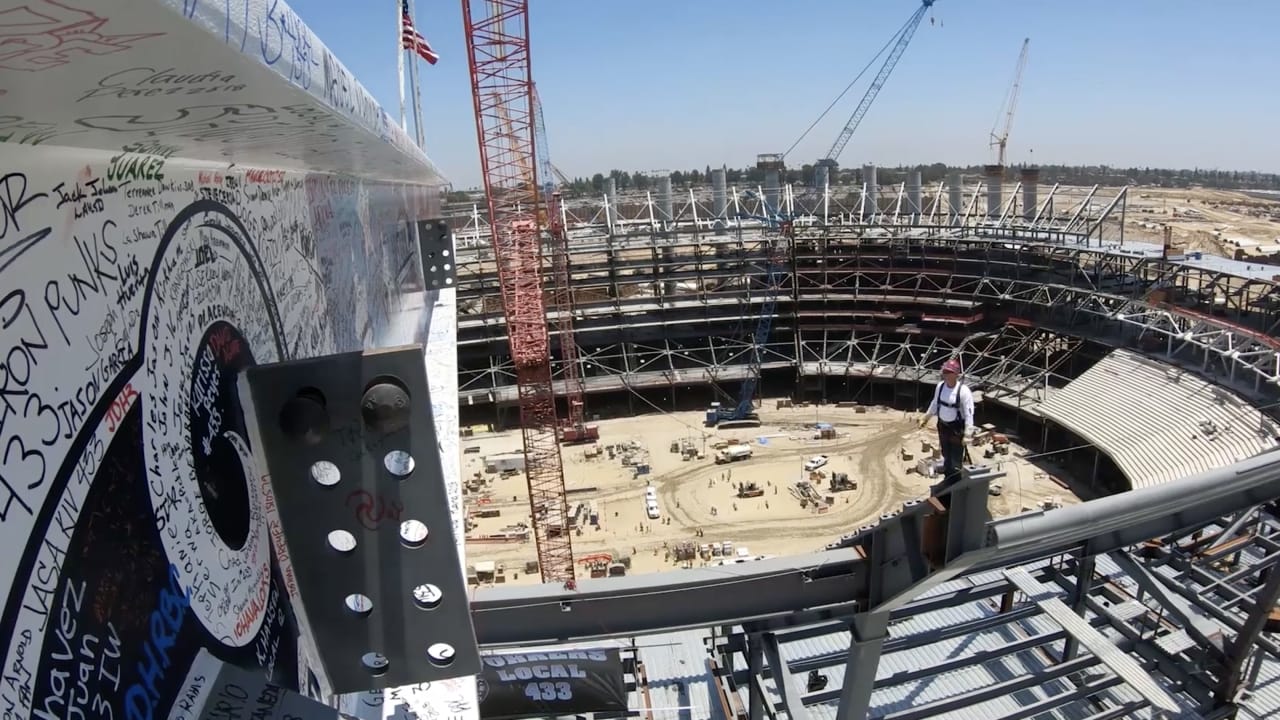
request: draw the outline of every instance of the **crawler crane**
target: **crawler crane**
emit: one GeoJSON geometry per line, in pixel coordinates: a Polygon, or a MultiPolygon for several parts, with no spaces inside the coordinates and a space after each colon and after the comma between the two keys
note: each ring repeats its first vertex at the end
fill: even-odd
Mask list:
{"type": "Polygon", "coordinates": [[[531,515],[542,581],[574,586],[575,573],[562,461],[558,439],[558,423],[542,277],[542,237],[537,223],[540,198],[535,164],[534,100],[529,49],[528,0],[463,0],[462,5],[480,155],[489,214],[491,238],[497,267],[511,355],[515,368],[531,515]]]}

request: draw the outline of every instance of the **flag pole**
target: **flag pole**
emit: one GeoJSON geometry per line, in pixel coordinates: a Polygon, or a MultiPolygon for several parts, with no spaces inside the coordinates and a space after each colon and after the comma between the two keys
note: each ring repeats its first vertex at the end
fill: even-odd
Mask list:
{"type": "Polygon", "coordinates": [[[405,101],[405,65],[404,30],[404,11],[403,0],[394,0],[396,7],[396,21],[397,25],[396,42],[398,53],[398,70],[400,113],[401,129],[407,133],[407,125],[405,101]]]}
{"type": "MultiPolygon", "coordinates": [[[[419,58],[415,51],[415,57],[411,59],[410,72],[410,78],[413,102],[413,111],[415,126],[415,135],[418,146],[425,151],[425,145],[422,123],[422,112],[418,72],[419,58]]],[[[408,0],[411,18],[415,16],[413,0],[408,0]]],[[[417,25],[415,20],[415,30],[417,25]]]]}

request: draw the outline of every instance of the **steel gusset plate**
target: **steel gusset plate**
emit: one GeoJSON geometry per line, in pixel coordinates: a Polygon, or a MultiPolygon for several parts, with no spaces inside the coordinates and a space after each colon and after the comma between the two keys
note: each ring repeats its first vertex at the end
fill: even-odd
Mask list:
{"type": "Polygon", "coordinates": [[[456,287],[456,258],[450,228],[443,219],[417,221],[418,238],[422,268],[422,275],[426,286],[430,291],[456,287]]]}
{"type": "Polygon", "coordinates": [[[476,674],[480,664],[442,470],[421,347],[350,353],[249,368],[240,381],[240,393],[260,465],[270,480],[264,507],[285,578],[293,577],[328,680],[337,694],[476,674]]]}

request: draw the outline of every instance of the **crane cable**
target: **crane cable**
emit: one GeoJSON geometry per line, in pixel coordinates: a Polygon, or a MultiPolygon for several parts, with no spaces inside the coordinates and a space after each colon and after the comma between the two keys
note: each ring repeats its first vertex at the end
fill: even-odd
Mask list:
{"type": "Polygon", "coordinates": [[[783,154],[784,158],[792,152],[807,136],[829,113],[857,83],[885,52],[896,43],[916,17],[913,15],[880,49],[868,62],[857,75],[783,154]]]}

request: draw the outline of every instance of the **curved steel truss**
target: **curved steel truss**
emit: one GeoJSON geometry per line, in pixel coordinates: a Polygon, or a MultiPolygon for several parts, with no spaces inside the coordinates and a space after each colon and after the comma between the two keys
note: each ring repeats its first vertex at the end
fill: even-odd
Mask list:
{"type": "MultiPolygon", "coordinates": [[[[1010,327],[1022,326],[1129,347],[1187,366],[1258,399],[1273,398],[1280,385],[1280,297],[1274,282],[1112,249],[1047,242],[1028,229],[1003,230],[1002,237],[948,237],[945,227],[916,227],[908,237],[864,226],[805,230],[793,241],[772,332],[761,353],[762,370],[792,369],[800,376],[885,376],[921,380],[942,356],[958,352],[984,358],[993,352],[976,350],[994,333],[1021,338],[1010,327]]],[[[762,304],[767,242],[763,235],[744,232],[725,236],[689,235],[610,238],[576,244],[571,258],[581,370],[588,393],[638,387],[680,386],[741,379],[750,349],[750,323],[762,304]]],[[[513,369],[499,346],[505,334],[500,317],[487,301],[495,280],[489,260],[474,254],[460,256],[460,387],[464,403],[508,402],[513,369]]]]}
{"type": "MultiPolygon", "coordinates": [[[[725,232],[768,225],[765,219],[779,213],[793,219],[797,227],[869,227],[891,229],[921,226],[944,226],[951,230],[993,230],[998,232],[1025,229],[1100,241],[1110,232],[1123,242],[1122,218],[1127,200],[1127,188],[1087,187],[1052,185],[1041,195],[1040,188],[1019,183],[991,195],[986,180],[968,184],[942,182],[921,188],[918,204],[910,196],[906,183],[869,188],[865,185],[817,188],[794,186],[731,185],[724,188],[724,200],[718,203],[714,186],[691,187],[668,195],[652,191],[618,192],[610,190],[567,203],[561,208],[563,224],[581,238],[676,230],[688,232],[725,232]]],[[[485,245],[489,234],[486,212],[476,204],[455,224],[460,248],[485,245]]]]}

